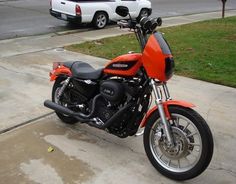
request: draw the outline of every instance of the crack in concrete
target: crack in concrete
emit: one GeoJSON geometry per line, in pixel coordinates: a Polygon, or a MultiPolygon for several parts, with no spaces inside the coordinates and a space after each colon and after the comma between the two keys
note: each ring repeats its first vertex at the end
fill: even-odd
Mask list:
{"type": "Polygon", "coordinates": [[[33,51],[19,53],[10,55],[8,55],[0,57],[0,58],[4,58],[2,59],[12,57],[25,55],[28,54],[32,54],[41,52],[53,50],[59,48],[64,48],[62,47],[52,47],[50,48],[44,49],[40,49],[33,51]]]}
{"type": "Polygon", "coordinates": [[[214,167],[216,168],[211,167],[207,168],[210,170],[217,171],[224,171],[232,176],[236,178],[236,171],[233,171],[233,170],[220,167],[214,167]]]}
{"type": "Polygon", "coordinates": [[[14,126],[12,126],[8,128],[1,130],[0,131],[0,135],[8,132],[20,127],[24,126],[28,124],[33,123],[45,118],[50,116],[54,114],[54,112],[50,112],[48,113],[43,115],[29,120],[18,124],[14,126]]]}
{"type": "MultiPolygon", "coordinates": [[[[25,73],[13,70],[7,68],[3,66],[0,66],[0,68],[2,68],[4,70],[8,71],[12,73],[16,73],[22,75],[32,75],[34,74],[30,73],[25,72],[25,73]]],[[[44,80],[49,78],[45,77],[34,75],[34,76],[38,78],[43,79],[44,79],[44,80]]]]}

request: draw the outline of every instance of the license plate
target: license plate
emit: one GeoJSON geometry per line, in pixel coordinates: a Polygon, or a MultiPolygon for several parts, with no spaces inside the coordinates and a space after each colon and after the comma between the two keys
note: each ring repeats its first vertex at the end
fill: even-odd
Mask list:
{"type": "Polygon", "coordinates": [[[64,20],[67,20],[67,15],[63,14],[61,14],[61,18],[64,20]]]}

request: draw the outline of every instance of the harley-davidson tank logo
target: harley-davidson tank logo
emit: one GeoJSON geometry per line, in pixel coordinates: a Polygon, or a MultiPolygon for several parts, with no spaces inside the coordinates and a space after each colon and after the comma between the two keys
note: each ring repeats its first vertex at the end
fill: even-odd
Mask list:
{"type": "Polygon", "coordinates": [[[121,70],[128,70],[132,68],[137,62],[138,61],[120,61],[118,62],[112,63],[106,67],[106,69],[121,70]]]}

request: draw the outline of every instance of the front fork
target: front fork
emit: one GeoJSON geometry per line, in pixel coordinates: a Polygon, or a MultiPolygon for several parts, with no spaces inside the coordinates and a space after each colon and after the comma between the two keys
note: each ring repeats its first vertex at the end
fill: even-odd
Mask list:
{"type": "MultiPolygon", "coordinates": [[[[168,141],[169,145],[170,146],[174,146],[174,142],[172,133],[170,129],[170,124],[167,119],[166,117],[167,115],[165,113],[163,103],[162,96],[157,86],[155,81],[152,78],[151,80],[151,85],[153,89],[155,99],[155,103],[158,109],[160,117],[164,127],[164,132],[168,141]]],[[[171,100],[171,98],[167,87],[166,84],[162,84],[166,98],[167,100],[171,100]]]]}

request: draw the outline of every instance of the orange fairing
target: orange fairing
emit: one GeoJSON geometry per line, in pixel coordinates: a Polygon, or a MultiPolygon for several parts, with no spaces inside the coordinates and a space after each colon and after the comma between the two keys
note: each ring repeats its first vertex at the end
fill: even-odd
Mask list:
{"type": "Polygon", "coordinates": [[[71,76],[72,75],[70,69],[64,66],[58,66],[57,68],[51,71],[49,75],[50,75],[50,81],[52,81],[56,80],[56,78],[60,75],[66,75],[71,76]]]}
{"type": "Polygon", "coordinates": [[[143,65],[149,77],[157,79],[161,81],[167,81],[172,75],[172,71],[173,65],[171,60],[173,60],[170,49],[168,45],[162,36],[161,33],[157,32],[153,34],[152,34],[149,39],[145,47],[142,58],[143,65]],[[169,72],[167,67],[170,66],[171,71],[169,72]],[[170,60],[171,64],[168,64],[170,60]]]}
{"type": "Polygon", "coordinates": [[[104,69],[104,73],[113,75],[128,76],[134,76],[137,72],[141,66],[142,64],[141,60],[142,54],[136,53],[131,53],[133,54],[128,54],[122,55],[114,59],[110,62],[108,63],[104,69]]]}
{"type": "MultiPolygon", "coordinates": [[[[188,102],[182,101],[171,100],[163,102],[164,109],[167,120],[170,120],[171,118],[171,116],[168,110],[168,106],[171,105],[180,106],[188,108],[195,107],[195,105],[188,102]]],[[[152,114],[157,110],[158,110],[157,106],[154,106],[153,108],[148,111],[146,115],[143,119],[140,125],[140,127],[145,127],[145,126],[147,122],[147,121],[152,114]]]]}

